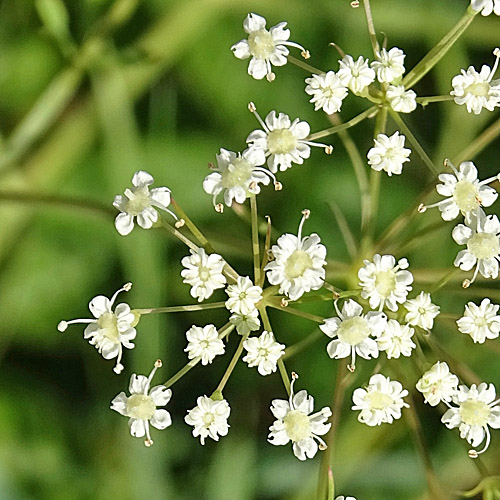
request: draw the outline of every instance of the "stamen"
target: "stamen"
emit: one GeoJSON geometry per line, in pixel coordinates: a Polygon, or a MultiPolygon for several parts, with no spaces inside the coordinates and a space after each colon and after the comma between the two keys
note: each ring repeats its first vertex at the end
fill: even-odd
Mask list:
{"type": "Polygon", "coordinates": [[[479,185],[482,186],[490,183],[496,181],[500,181],[500,173],[495,176],[491,177],[480,182],[479,185]]]}
{"type": "Polygon", "coordinates": [[[307,60],[308,59],[311,57],[309,50],[306,49],[302,51],[301,54],[302,57],[307,60]]]}
{"type": "Polygon", "coordinates": [[[343,322],[344,318],[340,311],[338,307],[338,299],[337,299],[335,300],[334,301],[334,307],[336,311],[339,318],[340,318],[343,322]]]}
{"type": "Polygon", "coordinates": [[[361,5],[360,4],[359,0],[353,0],[350,5],[351,5],[352,8],[357,8],[361,5]]]}
{"type": "Polygon", "coordinates": [[[291,409],[294,410],[295,408],[293,404],[293,399],[294,393],[293,389],[295,381],[299,378],[298,374],[296,372],[292,372],[291,375],[290,393],[289,400],[289,404],[291,409]]]}
{"type": "Polygon", "coordinates": [[[331,154],[332,150],[333,152],[333,147],[334,146],[315,142],[304,140],[299,141],[304,144],[306,144],[312,147],[320,147],[324,148],[326,154],[331,154]]]}
{"type": "Polygon", "coordinates": [[[255,104],[251,101],[248,105],[248,108],[251,113],[252,112],[266,133],[270,134],[270,131],[258,113],[255,104]]]}
{"type": "Polygon", "coordinates": [[[427,207],[422,203],[417,207],[417,211],[420,213],[424,213],[427,209],[429,207],[427,207]]]}
{"type": "Polygon", "coordinates": [[[444,162],[444,166],[446,167],[450,167],[453,171],[457,178],[459,177],[459,173],[456,168],[451,162],[449,159],[445,159],[444,162]]]}
{"type": "Polygon", "coordinates": [[[58,323],[57,327],[58,331],[63,332],[67,329],[68,325],[73,324],[88,324],[93,323],[97,321],[96,319],[74,319],[76,320],[71,320],[67,321],[63,320],[58,323]]]}
{"type": "Polygon", "coordinates": [[[149,422],[148,420],[144,420],[145,427],[146,431],[146,435],[147,439],[144,442],[144,443],[146,447],[150,447],[153,445],[153,441],[151,438],[149,428],[149,422]]]}
{"type": "Polygon", "coordinates": [[[487,80],[488,84],[492,79],[498,67],[500,56],[500,48],[495,48],[493,52],[493,55],[495,55],[496,59],[493,67],[489,76],[487,80]]]}
{"type": "Polygon", "coordinates": [[[309,209],[305,209],[301,212],[303,215],[303,216],[299,225],[298,234],[298,238],[299,244],[302,240],[302,235],[301,237],[302,230],[305,220],[309,218],[310,214],[310,210],[309,209]]]}
{"type": "Polygon", "coordinates": [[[216,204],[215,205],[215,211],[218,213],[223,213],[224,207],[222,203],[218,203],[216,204]]]}
{"type": "Polygon", "coordinates": [[[280,302],[280,306],[284,308],[285,307],[287,307],[289,303],[286,299],[287,298],[283,297],[280,302]]]}
{"type": "Polygon", "coordinates": [[[468,451],[468,456],[471,458],[477,458],[479,454],[481,454],[485,452],[489,446],[490,442],[490,434],[489,429],[487,425],[483,426],[486,434],[486,443],[484,447],[479,451],[472,449],[468,451]]]}
{"type": "Polygon", "coordinates": [[[185,224],[185,223],[184,219],[180,219],[176,221],[174,225],[176,229],[177,228],[178,229],[184,226],[185,224]]]}
{"type": "Polygon", "coordinates": [[[128,282],[121,288],[114,293],[110,300],[110,308],[112,307],[119,293],[123,291],[127,292],[131,290],[132,286],[132,282],[128,282]]]}
{"type": "Polygon", "coordinates": [[[120,374],[124,368],[124,366],[120,363],[122,356],[122,346],[120,342],[118,345],[118,354],[116,364],[113,370],[116,374],[120,374]]]}
{"type": "Polygon", "coordinates": [[[318,436],[313,434],[313,438],[317,439],[317,440],[319,443],[319,449],[322,451],[326,450],[328,447],[326,443],[325,443],[323,439],[318,436]]]}
{"type": "MultiPolygon", "coordinates": [[[[346,54],[345,53],[340,46],[333,42],[329,43],[329,45],[335,48],[341,57],[342,58],[344,58],[346,54]]],[[[358,3],[357,1],[358,5],[356,6],[359,6],[359,1],[358,3]]],[[[352,7],[352,3],[356,3],[354,2],[352,2],[351,5],[352,7]]]]}
{"type": "Polygon", "coordinates": [[[150,385],[152,379],[158,368],[162,367],[162,361],[159,359],[155,361],[154,366],[148,378],[144,388],[144,394],[147,395],[150,385]]]}
{"type": "Polygon", "coordinates": [[[277,181],[274,184],[275,191],[281,191],[283,186],[282,186],[281,182],[277,181]]]}

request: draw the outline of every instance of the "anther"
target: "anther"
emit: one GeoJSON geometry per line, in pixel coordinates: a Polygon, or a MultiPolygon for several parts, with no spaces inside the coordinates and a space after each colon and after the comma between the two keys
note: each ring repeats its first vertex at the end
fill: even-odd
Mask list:
{"type": "Polygon", "coordinates": [[[471,281],[468,279],[464,279],[462,283],[462,287],[465,289],[469,287],[471,285],[471,281]]]}
{"type": "Polygon", "coordinates": [[[329,155],[333,153],[333,146],[331,145],[327,145],[325,148],[325,153],[329,155]]]}
{"type": "Polygon", "coordinates": [[[162,367],[162,361],[159,359],[157,359],[154,364],[155,368],[159,368],[162,367]]]}
{"type": "Polygon", "coordinates": [[[216,167],[214,163],[210,162],[208,164],[208,168],[214,170],[212,169],[216,169],[216,167]]]}
{"type": "Polygon", "coordinates": [[[133,283],[129,282],[127,283],[122,287],[124,291],[128,292],[129,291],[130,291],[132,287],[132,284],[133,283]]]}
{"type": "Polygon", "coordinates": [[[293,381],[297,380],[299,377],[297,373],[295,372],[291,372],[291,376],[292,380],[293,381]]]}
{"type": "Polygon", "coordinates": [[[147,447],[151,447],[153,444],[153,440],[148,438],[144,441],[144,445],[147,447]]]}
{"type": "Polygon", "coordinates": [[[360,2],[357,0],[353,0],[355,1],[352,1],[350,5],[351,5],[352,8],[358,8],[360,6],[360,2]]]}
{"type": "Polygon", "coordinates": [[[497,56],[495,57],[500,57],[500,48],[495,48],[493,52],[493,55],[497,56]]]}
{"type": "Polygon", "coordinates": [[[223,213],[224,208],[222,203],[217,203],[215,206],[215,211],[218,213],[223,213]]]}
{"type": "Polygon", "coordinates": [[[274,187],[275,191],[281,191],[283,186],[282,187],[282,183],[278,181],[275,181],[274,183],[274,187]]]}
{"type": "Polygon", "coordinates": [[[444,165],[444,167],[449,167],[450,163],[450,160],[447,158],[446,158],[443,163],[444,165]]]}
{"type": "Polygon", "coordinates": [[[275,74],[272,72],[271,72],[266,75],[267,82],[271,82],[275,80],[275,74]]]}
{"type": "Polygon", "coordinates": [[[184,226],[185,224],[185,223],[184,219],[179,219],[179,220],[175,222],[174,226],[178,229],[184,226]]]}
{"type": "Polygon", "coordinates": [[[257,185],[258,184],[254,181],[252,181],[251,183],[250,181],[249,188],[249,189],[254,190],[255,190],[255,189],[257,185]]]}
{"type": "Polygon", "coordinates": [[[468,450],[468,456],[473,459],[478,458],[478,452],[476,450],[472,449],[468,450]]]}
{"type": "Polygon", "coordinates": [[[254,103],[252,102],[251,102],[248,104],[248,108],[250,112],[254,113],[256,111],[256,107],[254,103]]]}
{"type": "Polygon", "coordinates": [[[275,259],[274,255],[271,249],[268,249],[267,252],[268,259],[271,261],[275,259]]]}
{"type": "Polygon", "coordinates": [[[334,291],[332,292],[333,300],[338,300],[340,298],[340,294],[338,292],[334,291]]]}
{"type": "Polygon", "coordinates": [[[67,321],[62,320],[62,321],[59,322],[57,326],[58,331],[63,332],[67,330],[68,325],[67,321]]]}
{"type": "Polygon", "coordinates": [[[427,209],[427,207],[422,203],[418,206],[417,211],[420,213],[424,213],[427,209]]]}
{"type": "Polygon", "coordinates": [[[354,372],[356,368],[356,366],[352,364],[349,364],[348,363],[347,368],[351,373],[355,373],[354,372]]]}
{"type": "Polygon", "coordinates": [[[307,60],[308,59],[311,57],[309,50],[306,49],[302,51],[301,54],[302,57],[307,60]]]}
{"type": "Polygon", "coordinates": [[[310,215],[310,210],[308,209],[303,209],[305,210],[301,210],[303,211],[301,212],[305,219],[308,219],[310,215]]]}
{"type": "Polygon", "coordinates": [[[287,307],[289,303],[284,297],[283,297],[280,302],[280,306],[283,307],[287,307]]]}
{"type": "Polygon", "coordinates": [[[319,443],[318,447],[319,449],[319,450],[323,451],[327,449],[327,445],[324,443],[319,443]]]}

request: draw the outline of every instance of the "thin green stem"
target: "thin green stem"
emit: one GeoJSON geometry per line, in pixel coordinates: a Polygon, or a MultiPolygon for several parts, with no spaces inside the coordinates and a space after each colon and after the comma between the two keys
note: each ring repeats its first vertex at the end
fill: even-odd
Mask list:
{"type": "Polygon", "coordinates": [[[195,251],[197,251],[199,247],[193,242],[188,238],[173,227],[167,222],[163,219],[161,221],[161,227],[163,228],[173,236],[180,240],[183,243],[189,248],[195,251]]]}
{"type": "Polygon", "coordinates": [[[225,302],[215,302],[217,303],[199,304],[179,306],[173,306],[154,308],[134,309],[134,311],[142,315],[147,314],[167,313],[184,312],[188,312],[195,311],[216,309],[221,308],[225,308],[225,302]]]}
{"type": "Polygon", "coordinates": [[[448,94],[446,95],[422,97],[417,97],[416,100],[417,103],[422,105],[422,108],[426,106],[430,103],[441,102],[452,101],[455,97],[448,94]]]}
{"type": "Polygon", "coordinates": [[[263,256],[261,266],[261,278],[259,283],[256,283],[258,286],[263,287],[265,279],[265,274],[264,269],[267,264],[269,260],[269,254],[271,243],[271,218],[268,216],[266,216],[267,222],[267,227],[264,246],[263,256]]]}
{"type": "Polygon", "coordinates": [[[287,313],[306,319],[319,323],[323,323],[325,319],[319,316],[302,311],[289,306],[284,307],[278,302],[279,298],[278,300],[267,301],[266,304],[268,306],[281,311],[287,313]]]}
{"type": "Polygon", "coordinates": [[[261,283],[261,269],[259,240],[258,225],[258,213],[257,208],[256,195],[254,194],[250,195],[251,216],[252,247],[253,258],[254,272],[254,283],[261,283]]]}
{"type": "Polygon", "coordinates": [[[315,330],[308,334],[305,338],[290,346],[285,349],[285,353],[283,357],[284,360],[294,356],[305,349],[310,345],[321,338],[322,338],[324,334],[319,329],[315,329],[315,330]]]}
{"type": "Polygon", "coordinates": [[[237,349],[234,354],[219,384],[214,392],[218,392],[222,393],[223,390],[239,359],[243,351],[243,343],[248,339],[249,334],[242,337],[237,349]]]}
{"type": "Polygon", "coordinates": [[[443,287],[457,274],[459,270],[456,268],[449,272],[444,275],[435,285],[430,288],[429,293],[432,294],[434,293],[443,287]]]}
{"type": "Polygon", "coordinates": [[[364,6],[368,29],[370,40],[372,47],[375,58],[380,51],[379,43],[377,39],[371,11],[370,0],[363,0],[363,6],[364,6]]]}
{"type": "Polygon", "coordinates": [[[296,66],[301,68],[308,72],[308,73],[320,75],[320,74],[324,74],[325,72],[312,66],[308,64],[302,60],[294,57],[290,55],[287,56],[288,61],[296,66]]]}

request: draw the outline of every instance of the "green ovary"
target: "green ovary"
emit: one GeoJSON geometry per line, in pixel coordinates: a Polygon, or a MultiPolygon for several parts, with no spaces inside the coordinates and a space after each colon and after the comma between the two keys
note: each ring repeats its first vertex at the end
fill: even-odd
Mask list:
{"type": "Polygon", "coordinates": [[[101,315],[97,321],[97,325],[99,329],[104,331],[103,336],[111,341],[115,343],[119,343],[119,333],[117,325],[117,316],[113,313],[109,312],[101,315]]]}
{"type": "Polygon", "coordinates": [[[126,211],[130,214],[135,216],[139,214],[146,208],[150,206],[149,192],[147,187],[137,188],[132,190],[134,197],[126,202],[126,211]]]}
{"type": "Polygon", "coordinates": [[[222,185],[225,189],[229,189],[238,186],[245,186],[248,182],[251,177],[252,171],[252,166],[246,161],[242,158],[236,158],[233,162],[229,167],[233,167],[227,170],[222,173],[222,180],[221,178],[222,185]]]}
{"type": "Polygon", "coordinates": [[[147,420],[152,418],[156,410],[156,406],[151,396],[146,395],[142,394],[133,394],[127,399],[126,408],[126,412],[129,417],[138,419],[147,420]]]}
{"type": "Polygon", "coordinates": [[[267,142],[269,151],[273,154],[286,154],[296,149],[297,142],[296,138],[290,130],[286,129],[279,129],[271,131],[268,135],[267,142]]]}
{"type": "Polygon", "coordinates": [[[475,96],[478,97],[484,97],[488,96],[490,89],[490,84],[486,82],[481,82],[479,83],[474,83],[468,86],[464,89],[466,93],[470,93],[475,96]]]}
{"type": "Polygon", "coordinates": [[[375,287],[379,294],[384,297],[388,297],[394,290],[396,286],[396,276],[393,270],[389,270],[387,271],[380,271],[375,273],[375,287]]]}
{"type": "Polygon", "coordinates": [[[393,398],[387,395],[380,392],[375,391],[367,393],[366,397],[372,410],[384,410],[390,406],[393,402],[393,398]]]}
{"type": "Polygon", "coordinates": [[[311,257],[305,252],[301,250],[295,250],[290,256],[287,260],[285,264],[285,275],[288,280],[292,280],[296,278],[301,277],[307,269],[312,268],[313,263],[311,257]]]}
{"type": "Polygon", "coordinates": [[[285,429],[288,435],[293,442],[296,442],[307,438],[311,436],[309,417],[302,412],[298,410],[291,410],[286,416],[283,421],[284,423],[285,429]]]}
{"type": "Polygon", "coordinates": [[[478,233],[467,241],[467,247],[470,253],[472,253],[478,260],[482,260],[489,259],[496,257],[500,252],[500,245],[498,237],[492,234],[488,233],[478,233]]]}
{"type": "Polygon", "coordinates": [[[275,45],[272,36],[266,29],[261,29],[261,30],[251,33],[248,38],[249,49],[251,54],[258,59],[267,59],[274,53],[275,45]]]}
{"type": "Polygon", "coordinates": [[[213,413],[208,412],[204,414],[202,418],[204,423],[205,428],[209,428],[214,422],[215,421],[215,417],[213,413]]]}
{"type": "Polygon", "coordinates": [[[490,414],[490,410],[489,406],[485,403],[481,401],[468,400],[461,404],[459,411],[461,417],[463,422],[469,425],[474,426],[483,426],[487,425],[490,414]]]}
{"type": "Polygon", "coordinates": [[[461,211],[463,213],[469,212],[479,206],[478,195],[478,191],[476,187],[470,182],[466,180],[461,180],[456,184],[453,195],[454,200],[458,207],[461,211]]]}
{"type": "Polygon", "coordinates": [[[353,317],[342,322],[339,328],[337,333],[339,340],[350,345],[354,346],[360,343],[368,337],[369,331],[367,323],[365,319],[360,317],[353,317]]]}

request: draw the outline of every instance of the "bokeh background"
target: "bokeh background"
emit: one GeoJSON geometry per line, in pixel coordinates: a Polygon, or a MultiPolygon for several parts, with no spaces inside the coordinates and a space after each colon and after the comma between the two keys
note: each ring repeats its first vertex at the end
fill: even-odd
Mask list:
{"type": "MultiPolygon", "coordinates": [[[[263,378],[240,362],[224,392],[232,407],[230,435],[202,447],[182,419],[200,394],[212,394],[230,358],[216,359],[211,367],[197,367],[173,387],[172,428],[152,434],[156,444],[150,449],[128,434],[127,419],[108,409],[112,398],[127,387],[131,372],[147,374],[158,357],[165,362],[155,381],[164,381],[185,364],[185,332],[192,324],[221,326],[228,320],[224,311],[142,317],[134,350],[124,354],[125,372],[119,377],[83,338],[81,324],[59,334],[55,326],[62,319],[89,318],[88,301],[97,294],[110,295],[128,280],[135,286],[123,299],[135,308],[193,303],[180,277],[180,261],[187,249],[164,233],[136,228],[128,238],[119,236],[113,226],[112,198],[128,186],[133,173],[142,168],[155,176],[157,186],[167,185],[180,205],[241,274],[251,274],[249,223],[245,213],[216,214],[201,182],[220,147],[242,151],[247,133],[258,127],[246,104],[252,99],[263,116],[273,109],[307,120],[314,132],[331,125],[323,114],[315,113],[304,91],[306,72],[291,65],[277,69],[274,84],[249,78],[246,63],[233,57],[229,46],[244,37],[242,22],[249,11],[266,16],[268,27],[286,19],[293,39],[311,50],[311,64],[325,70],[337,68],[338,53],[327,44],[334,42],[354,56],[372,56],[362,8],[353,10],[347,0],[239,0],[65,0],[63,11],[50,1],[2,0],[0,6],[0,499],[4,500],[165,499],[270,500],[313,499],[320,457],[301,464],[287,447],[273,447],[265,441],[272,418],[269,409],[271,399],[286,397],[279,375],[263,378]]],[[[359,193],[352,167],[337,135],[331,157],[313,149],[311,159],[279,176],[285,187],[280,194],[266,188],[259,198],[259,212],[272,216],[276,234],[296,231],[302,207],[313,210],[305,233],[318,232],[328,249],[331,282],[335,280],[338,261],[348,267],[351,261],[332,212],[333,203],[341,208],[357,239],[360,235],[359,193]]],[[[361,499],[427,499],[425,474],[406,419],[375,429],[360,425],[349,408],[352,386],[345,399],[333,459],[337,492],[361,499]]],[[[468,0],[386,0],[372,3],[376,30],[407,53],[406,68],[410,68],[463,16],[468,0]]],[[[499,115],[485,111],[476,117],[448,101],[420,109],[407,120],[436,164],[456,156],[499,115]]],[[[493,63],[492,49],[500,44],[500,18],[476,18],[467,32],[431,73],[415,87],[418,95],[447,94],[452,77],[462,68],[493,63]]],[[[457,433],[439,423],[441,410],[424,408],[419,397],[415,404],[438,476],[446,492],[472,488],[480,478],[457,433]]],[[[423,225],[440,221],[437,211],[417,220],[400,238],[413,242],[404,248],[418,281],[415,290],[432,285],[447,272],[458,249],[450,236],[453,223],[445,223],[428,238],[413,237],[423,225]]],[[[396,216],[413,206],[432,178],[415,153],[401,176],[383,178],[376,234],[380,234],[396,216]]],[[[325,354],[326,338],[319,337],[308,349],[287,360],[287,367],[301,374],[296,388],[308,388],[319,408],[330,404],[338,365],[325,354]]],[[[456,331],[453,321],[441,321],[434,334],[451,356],[470,365],[483,380],[500,384],[498,340],[477,346],[456,331]]],[[[289,346],[317,329],[316,325],[278,312],[270,316],[278,339],[289,346]]],[[[434,296],[445,312],[460,315],[467,298],[459,286],[462,274],[434,296]]],[[[483,178],[499,171],[498,139],[474,158],[483,178]]],[[[372,146],[373,122],[364,123],[351,131],[362,155],[372,146]]],[[[493,444],[483,460],[492,473],[500,473],[500,434],[493,430],[493,444]]],[[[366,104],[350,95],[343,104],[342,119],[347,120],[366,108],[366,104]]],[[[500,300],[495,284],[480,282],[470,294],[500,300]]],[[[368,362],[358,369],[353,387],[366,383],[374,365],[368,362]]],[[[310,310],[326,316],[333,314],[331,302],[310,310]]],[[[231,338],[227,352],[235,351],[237,338],[231,338]]],[[[224,300],[224,292],[218,291],[213,300],[224,300]]],[[[389,243],[379,251],[392,251],[389,243]]]]}

